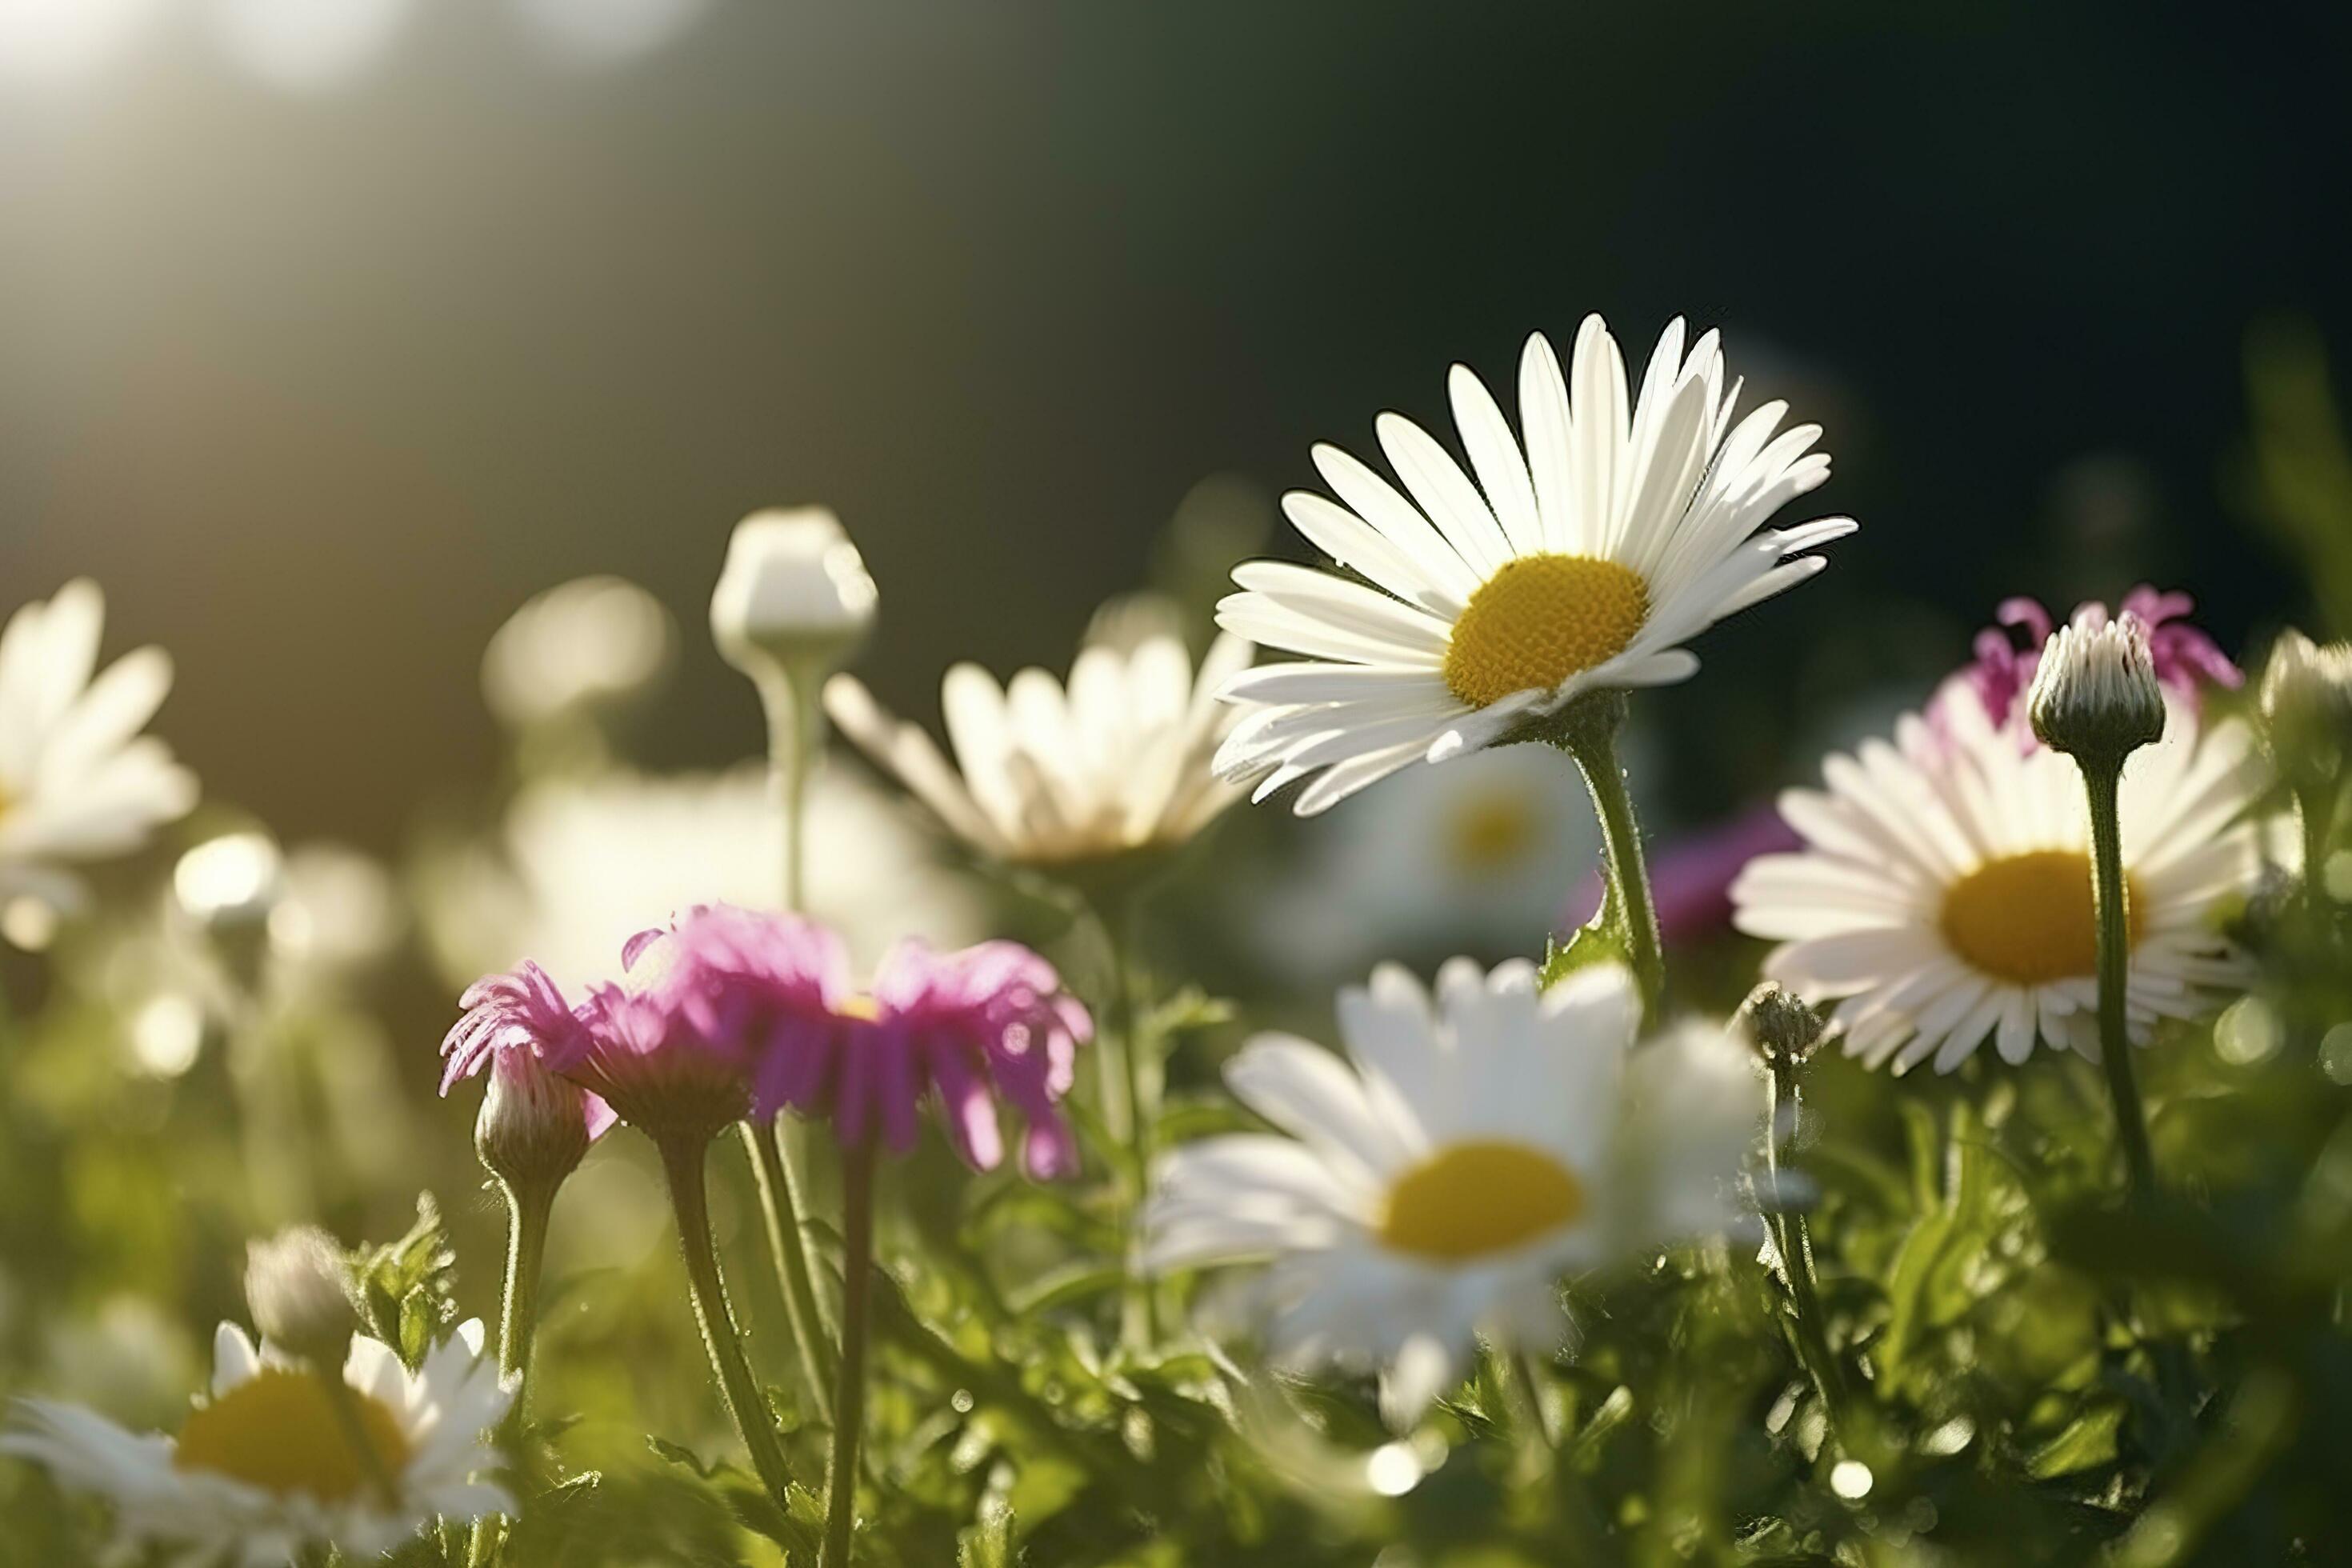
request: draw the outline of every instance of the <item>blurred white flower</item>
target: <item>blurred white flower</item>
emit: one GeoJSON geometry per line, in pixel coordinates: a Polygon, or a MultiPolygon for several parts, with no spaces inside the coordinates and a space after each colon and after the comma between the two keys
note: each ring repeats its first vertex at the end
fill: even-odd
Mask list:
{"type": "Polygon", "coordinates": [[[268,915],[268,929],[272,948],[281,958],[307,970],[348,973],[385,958],[401,937],[404,915],[390,873],[375,859],[354,848],[326,841],[299,846],[287,855],[284,868],[284,895],[268,915]]]}
{"type": "Polygon", "coordinates": [[[218,46],[233,63],[267,85],[292,92],[321,92],[343,86],[382,58],[414,9],[415,0],[209,0],[209,22],[218,46]]]}
{"type": "Polygon", "coordinates": [[[634,583],[613,576],[590,576],[562,584],[531,597],[498,629],[485,651],[481,677],[485,699],[495,717],[518,730],[642,691],[662,676],[674,655],[675,637],[667,612],[653,595],[634,583]]]}
{"type": "Polygon", "coordinates": [[[11,0],[0,5],[0,75],[58,79],[83,74],[107,62],[127,46],[137,30],[161,12],[163,0],[11,0]]]}
{"type": "MultiPolygon", "coordinates": [[[[782,894],[782,828],[763,767],[748,764],[725,773],[652,776],[626,773],[541,781],[526,788],[510,805],[496,854],[473,854],[426,878],[423,908],[436,955],[456,984],[533,957],[570,993],[591,982],[622,977],[621,947],[630,938],[702,901],[774,908],[782,894]]],[[[808,798],[809,909],[842,933],[860,963],[873,963],[901,935],[922,935],[942,947],[963,944],[978,935],[978,914],[970,894],[951,874],[929,863],[919,834],[877,789],[843,770],[820,765],[808,798]]]]}
{"type": "Polygon", "coordinates": [[[1148,1217],[1148,1261],[1157,1269],[1265,1261],[1255,1293],[1267,1351],[1277,1363],[1301,1368],[1332,1363],[1380,1370],[1383,1414],[1402,1427],[1464,1376],[1479,1338],[1506,1349],[1553,1354],[1570,1339],[1559,1292],[1562,1278],[1738,1226],[1745,1211],[1737,1178],[1764,1128],[1766,1099],[1754,1055],[1721,1027],[1691,1024],[1633,1049],[1642,1008],[1631,974],[1619,965],[1593,966],[1545,991],[1529,963],[1515,959],[1491,972],[1461,959],[1440,970],[1434,996],[1403,969],[1387,964],[1338,999],[1345,1058],[1289,1036],[1260,1036],[1226,1067],[1233,1093],[1286,1134],[1231,1134],[1183,1146],[1162,1160],[1148,1217]]]}
{"type": "Polygon", "coordinates": [[[648,53],[681,35],[709,11],[709,0],[515,0],[515,11],[536,43],[559,58],[588,65],[614,63],[648,53]]]}
{"type": "Polygon", "coordinates": [[[864,638],[875,619],[878,594],[858,552],[833,511],[815,507],[757,511],[737,524],[710,603],[710,625],[720,653],[736,668],[758,680],[805,664],[830,670],[848,657],[864,638]]]}
{"type": "Polygon", "coordinates": [[[140,733],[171,688],[172,664],[161,648],[142,647],[93,677],[103,623],[103,598],[95,584],[81,578],[67,584],[52,600],[23,605],[0,634],[0,902],[31,898],[58,910],[73,910],[84,902],[84,886],[65,864],[125,854],[143,846],[156,827],[184,816],[196,802],[197,783],[161,740],[140,733]]]}
{"type": "Polygon", "coordinates": [[[1181,845],[1240,796],[1210,772],[1209,760],[1236,715],[1213,697],[1219,683],[1249,663],[1253,646],[1230,633],[1216,640],[1195,672],[1170,606],[1147,597],[1109,607],[1096,619],[1064,685],[1041,668],[1022,669],[1003,687],[975,663],[953,666],[942,681],[941,707],[958,765],[951,766],[925,731],[886,712],[855,678],[837,675],[824,689],[825,710],[847,737],[901,781],[950,830],[986,857],[1010,865],[1056,866],[1181,845]]]}
{"type": "Polygon", "coordinates": [[[1600,837],[1589,802],[1547,747],[1525,745],[1492,749],[1399,776],[1389,788],[1367,795],[1355,809],[1302,824],[1300,861],[1291,873],[1255,891],[1247,905],[1261,951],[1282,971],[1303,982],[1360,972],[1377,957],[1433,948],[1496,957],[1536,951],[1559,922],[1572,889],[1598,862],[1600,837]]]}
{"type": "Polygon", "coordinates": [[[494,1360],[482,1357],[483,1326],[474,1320],[427,1352],[418,1372],[409,1373],[394,1350],[371,1338],[353,1339],[341,1369],[377,1467],[391,1484],[388,1500],[371,1481],[371,1466],[348,1440],[325,1384],[225,1322],[216,1332],[211,1396],[190,1412],[176,1437],[135,1433],[83,1406],[43,1400],[19,1400],[0,1450],[46,1467],[62,1485],[111,1504],[118,1555],[129,1561],[157,1549],[171,1562],[238,1568],[276,1568],[331,1546],[347,1559],[373,1561],[444,1519],[457,1523],[513,1508],[501,1488],[475,1477],[494,1471],[500,1460],[486,1438],[509,1403],[494,1360]]]}
{"type": "Polygon", "coordinates": [[[185,851],[175,865],[173,879],[173,895],[181,910],[200,928],[216,931],[247,931],[266,925],[286,889],[284,861],[276,842],[265,833],[248,830],[219,835],[185,851]]]}

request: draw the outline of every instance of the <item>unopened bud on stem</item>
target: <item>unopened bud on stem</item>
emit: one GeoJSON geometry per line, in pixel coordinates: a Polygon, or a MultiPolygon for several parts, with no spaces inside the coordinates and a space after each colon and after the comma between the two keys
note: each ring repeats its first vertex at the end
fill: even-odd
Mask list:
{"type": "Polygon", "coordinates": [[[2042,652],[2027,700],[2033,733],[2052,749],[2091,763],[2116,765],[2132,751],[2161,739],[2167,713],[2143,625],[2128,614],[2113,621],[2080,617],[2053,634],[2042,652]]]}
{"type": "Polygon", "coordinates": [[[1810,1056],[1824,1034],[1825,1023],[1818,1012],[1797,995],[1769,982],[1753,990],[1738,1011],[1737,1024],[1759,1055],[1770,1065],[1800,1066],[1810,1056]]]}
{"type": "Polygon", "coordinates": [[[723,658],[758,682],[794,673],[811,680],[845,661],[866,635],[875,617],[877,592],[860,555],[833,512],[821,508],[763,510],[744,519],[734,531],[709,609],[713,635],[723,658]]]}
{"type": "Polygon", "coordinates": [[[508,1049],[495,1052],[476,1127],[476,1149],[486,1168],[511,1185],[554,1185],[563,1181],[583,1160],[599,1127],[585,1090],[543,1068],[528,1049],[508,1049]]]}
{"type": "Polygon", "coordinates": [[[265,1341],[321,1370],[339,1375],[357,1324],[351,1298],[349,1271],[342,1250],[331,1236],[315,1226],[297,1226],[267,1240],[249,1243],[245,1289],[254,1321],[265,1341]]]}
{"type": "Polygon", "coordinates": [[[2273,641],[2260,681],[2259,704],[2273,751],[2282,769],[2290,775],[2314,771],[2330,775],[2352,749],[2352,646],[2339,642],[2322,647],[2292,627],[2273,641]]]}

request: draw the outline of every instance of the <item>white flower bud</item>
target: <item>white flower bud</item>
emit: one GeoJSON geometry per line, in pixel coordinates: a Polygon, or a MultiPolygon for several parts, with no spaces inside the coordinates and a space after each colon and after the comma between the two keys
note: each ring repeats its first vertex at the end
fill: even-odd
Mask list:
{"type": "Polygon", "coordinates": [[[2339,642],[2322,647],[2291,627],[2273,643],[2261,680],[2258,700],[2273,748],[2284,771],[2331,778],[2352,744],[2352,646],[2339,642]]]}
{"type": "Polygon", "coordinates": [[[350,1293],[349,1270],[341,1249],[331,1236],[314,1226],[296,1226],[268,1239],[249,1243],[245,1289],[255,1324],[268,1342],[327,1372],[340,1371],[357,1324],[350,1293]]]}
{"type": "Polygon", "coordinates": [[[509,1048],[495,1051],[476,1126],[476,1149],[485,1166],[510,1186],[560,1184],[578,1165],[593,1142],[587,1095],[577,1085],[545,1069],[527,1049],[509,1048]]]}
{"type": "Polygon", "coordinates": [[[875,616],[877,594],[861,557],[833,512],[821,507],[755,512],[736,526],[711,603],[711,626],[719,649],[728,661],[754,678],[814,665],[817,674],[843,663],[866,634],[875,616]]]}
{"type": "Polygon", "coordinates": [[[2167,711],[2143,625],[2133,616],[2113,619],[2082,617],[2053,633],[2042,654],[2027,701],[2033,732],[2053,750],[2078,757],[2119,763],[2127,752],[2161,738],[2167,711]]]}
{"type": "Polygon", "coordinates": [[[593,576],[568,582],[532,596],[494,635],[484,655],[481,676],[485,699],[495,715],[510,727],[522,730],[565,714],[625,700],[655,685],[671,660],[675,635],[670,616],[659,601],[639,585],[618,577],[593,576]]]}
{"type": "Polygon", "coordinates": [[[177,861],[173,877],[173,896],[183,911],[201,927],[219,934],[259,931],[285,892],[284,862],[276,842],[261,831],[242,831],[218,836],[190,849],[177,861]]]}

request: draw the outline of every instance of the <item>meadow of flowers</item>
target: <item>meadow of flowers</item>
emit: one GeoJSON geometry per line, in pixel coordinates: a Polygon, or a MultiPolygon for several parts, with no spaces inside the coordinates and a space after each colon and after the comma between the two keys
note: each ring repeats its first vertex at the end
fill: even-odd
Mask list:
{"type": "Polygon", "coordinates": [[[1292,1565],[2316,1563],[2352,1562],[2352,850],[2344,849],[2352,650],[2282,626],[2252,651],[2220,647],[2184,593],[2119,581],[2109,604],[2003,603],[1939,683],[1742,822],[1645,841],[1644,692],[1699,680],[1710,626],[1750,615],[1808,636],[1801,590],[1858,524],[1799,504],[1831,478],[1822,429],[1779,401],[1749,408],[1718,336],[1674,323],[1633,363],[1595,316],[1561,352],[1537,334],[1507,380],[1452,369],[1450,432],[1382,414],[1360,450],[1314,449],[1322,488],[1284,497],[1299,558],[1241,563],[1210,624],[1154,591],[1103,606],[1066,672],[945,669],[942,738],[888,711],[854,673],[892,597],[829,510],[765,510],[711,541],[710,637],[759,695],[765,761],[712,773],[648,773],[629,756],[626,715],[664,674],[680,634],[650,595],[610,577],[559,584],[517,611],[484,655],[483,693],[513,742],[493,795],[439,808],[397,867],[332,844],[282,845],[173,760],[162,649],[111,659],[100,588],[79,580],[17,607],[0,637],[0,931],[17,952],[0,1049],[0,1563],[276,1564],[1292,1565]],[[446,1036],[395,1037],[380,1002],[433,973],[446,1036]],[[1272,843],[1273,813],[1334,818],[1313,856],[1272,843]],[[430,1097],[475,1115],[470,1150],[430,1097]]]}

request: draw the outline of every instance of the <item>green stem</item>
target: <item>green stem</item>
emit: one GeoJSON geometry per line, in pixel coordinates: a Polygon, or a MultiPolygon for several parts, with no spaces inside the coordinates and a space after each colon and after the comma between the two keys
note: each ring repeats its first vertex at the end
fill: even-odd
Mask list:
{"type": "Polygon", "coordinates": [[[1769,1060],[1769,1100],[1764,1157],[1769,1210],[1766,1220],[1772,1228],[1791,1303],[1791,1335],[1798,1354],[1813,1382],[1833,1429],[1839,1426],[1846,1394],[1843,1373],[1828,1338],[1807,1218],[1788,1205],[1781,1181],[1777,1132],[1784,1102],[1793,1115],[1801,1115],[1801,1101],[1795,1064],[1776,1051],[1769,1060]]]}
{"type": "Polygon", "coordinates": [[[2122,868],[2118,799],[2120,761],[2077,757],[2087,796],[2092,828],[2101,1062],[2114,1109],[2132,1194],[2144,1199],[2156,1193],[2157,1180],[2145,1110],[2135,1079],[2126,1016],[2130,937],[2126,884],[2122,868]]]}
{"type": "Polygon", "coordinates": [[[730,1414],[736,1424],[761,1483],[782,1507],[789,1480],[781,1445],[763,1395],[750,1368],[729,1303],[710,1228],[704,1170],[708,1136],[660,1138],[657,1142],[673,1205],[698,1326],[730,1414]]]}
{"type": "MultiPolygon", "coordinates": [[[[558,1183],[538,1182],[521,1184],[502,1180],[500,1184],[509,1210],[509,1247],[501,1309],[499,1351],[501,1377],[509,1389],[509,1404],[497,1433],[499,1445],[520,1469],[521,1438],[525,1425],[526,1396],[537,1322],[537,1303],[546,1242],[558,1183]]],[[[483,1515],[473,1525],[467,1558],[470,1568],[484,1568],[495,1559],[501,1531],[497,1515],[483,1515]]]]}
{"type": "Polygon", "coordinates": [[[1150,1282],[1141,1267],[1141,1220],[1148,1197],[1159,1098],[1160,1068],[1150,1057],[1150,1045],[1139,1027],[1141,1010],[1133,976],[1140,905],[1131,895],[1116,919],[1097,913],[1110,957],[1112,982],[1105,1037],[1115,1042],[1120,1080],[1120,1112],[1128,1157],[1126,1167],[1129,1225],[1121,1320],[1122,1337],[1130,1347],[1146,1347],[1157,1340],[1156,1304],[1150,1282]]]}
{"type": "Polygon", "coordinates": [[[873,1265],[873,1199],[875,1149],[871,1141],[844,1147],[842,1153],[844,1284],[839,1374],[836,1385],[827,1521],[821,1568],[847,1568],[854,1524],[858,1455],[863,1423],[873,1265]]]}
{"type": "Polygon", "coordinates": [[[817,749],[819,708],[814,689],[814,672],[799,665],[759,683],[769,733],[771,778],[783,822],[784,861],[782,869],[785,909],[798,912],[806,907],[805,831],[807,791],[817,749]]]}
{"type": "Polygon", "coordinates": [[[1641,835],[1617,749],[1617,737],[1629,707],[1623,691],[1605,691],[1580,699],[1561,712],[1556,732],[1559,742],[1577,762],[1591,797],[1601,832],[1610,899],[1621,920],[1630,963],[1642,991],[1646,1014],[1654,1017],[1664,990],[1664,968],[1660,934],[1641,835]]]}
{"type": "Polygon", "coordinates": [[[802,1227],[798,1186],[782,1142],[781,1130],[773,1120],[739,1122],[738,1131],[753,1163],[756,1187],[771,1255],[777,1270],[798,1359],[814,1409],[827,1409],[833,1398],[827,1333],[802,1227]]]}

